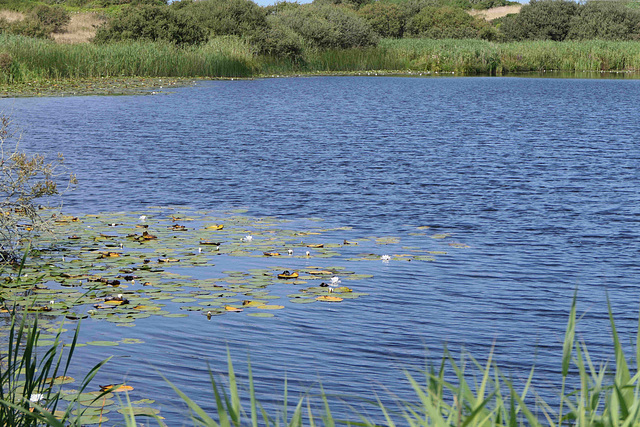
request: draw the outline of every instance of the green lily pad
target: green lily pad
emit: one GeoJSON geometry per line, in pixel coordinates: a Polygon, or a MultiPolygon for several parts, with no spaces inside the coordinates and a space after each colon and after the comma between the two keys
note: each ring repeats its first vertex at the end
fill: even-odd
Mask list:
{"type": "Polygon", "coordinates": [[[86,343],[87,345],[98,346],[116,346],[120,343],[113,341],[90,341],[86,343]]]}
{"type": "Polygon", "coordinates": [[[121,414],[137,416],[151,416],[158,415],[161,411],[158,409],[147,407],[127,407],[116,410],[121,414]]]}

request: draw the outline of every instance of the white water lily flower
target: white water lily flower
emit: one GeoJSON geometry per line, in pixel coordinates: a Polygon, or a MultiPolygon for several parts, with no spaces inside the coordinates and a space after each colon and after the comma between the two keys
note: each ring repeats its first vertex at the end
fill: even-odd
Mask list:
{"type": "Polygon", "coordinates": [[[382,255],[381,258],[382,261],[387,263],[389,262],[391,258],[390,256],[385,254],[386,255],[382,255]]]}
{"type": "Polygon", "coordinates": [[[245,236],[243,240],[246,242],[251,242],[253,240],[253,236],[249,235],[245,236]]]}
{"type": "Polygon", "coordinates": [[[141,222],[145,222],[147,217],[145,215],[141,215],[139,218],[139,219],[141,222]]]}
{"type": "Polygon", "coordinates": [[[306,251],[306,256],[309,257],[310,256],[310,252],[308,251],[306,251]]]}
{"type": "Polygon", "coordinates": [[[330,286],[338,286],[341,282],[341,280],[336,276],[335,276],[330,279],[329,287],[330,286]]]}
{"type": "Polygon", "coordinates": [[[44,400],[44,394],[32,394],[30,397],[30,402],[37,403],[42,402],[40,401],[44,400]]]}
{"type": "Polygon", "coordinates": [[[292,255],[293,254],[293,250],[291,249],[289,249],[288,252],[289,255],[292,255]]]}

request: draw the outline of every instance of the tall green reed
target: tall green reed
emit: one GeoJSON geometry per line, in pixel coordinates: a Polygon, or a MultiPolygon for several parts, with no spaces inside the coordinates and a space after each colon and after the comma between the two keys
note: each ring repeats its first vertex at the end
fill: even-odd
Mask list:
{"type": "MultiPolygon", "coordinates": [[[[9,327],[8,336],[3,339],[7,349],[0,361],[0,420],[4,426],[25,426],[48,425],[57,427],[78,426],[83,411],[76,407],[77,400],[87,387],[98,371],[110,358],[105,359],[94,366],[86,375],[82,381],[75,397],[71,399],[66,408],[56,413],[62,399],[61,389],[55,385],[57,377],[66,377],[77,345],[80,323],[76,328],[71,344],[63,345],[63,324],[57,330],[53,343],[48,347],[39,348],[40,330],[38,317],[29,312],[29,306],[20,311],[15,306],[8,312],[9,327]],[[75,416],[71,413],[75,409],[79,415],[75,416]]],[[[19,286],[22,271],[29,251],[28,247],[15,274],[15,281],[19,286]]],[[[108,391],[96,396],[95,400],[101,399],[108,391]]]]}
{"type": "Polygon", "coordinates": [[[0,72],[0,80],[4,74],[4,82],[14,81],[19,82],[42,79],[81,79],[85,78],[134,76],[141,77],[247,77],[253,74],[253,64],[249,61],[250,56],[222,48],[219,42],[216,46],[208,44],[197,48],[178,48],[170,44],[147,42],[131,42],[101,45],[87,44],[63,45],[50,41],[0,34],[0,45],[3,51],[9,54],[15,66],[11,67],[11,75],[0,72]]]}

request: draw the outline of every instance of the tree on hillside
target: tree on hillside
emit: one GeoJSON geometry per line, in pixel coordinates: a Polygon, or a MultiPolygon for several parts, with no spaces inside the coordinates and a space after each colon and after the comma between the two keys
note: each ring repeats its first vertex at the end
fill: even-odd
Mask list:
{"type": "Polygon", "coordinates": [[[207,32],[195,22],[193,18],[187,15],[166,6],[159,6],[143,5],[138,7],[128,6],[124,7],[118,14],[98,30],[94,39],[95,43],[119,42],[117,41],[132,40],[164,41],[181,46],[199,44],[207,40],[207,32]]]}
{"type": "Polygon", "coordinates": [[[578,13],[574,16],[570,23],[570,29],[567,35],[567,39],[582,40],[594,39],[609,40],[636,40],[640,39],[640,11],[636,8],[631,8],[627,2],[613,1],[590,1],[580,7],[578,13]]]}
{"type": "Polygon", "coordinates": [[[274,25],[290,28],[302,37],[308,46],[319,48],[347,48],[373,46],[378,43],[378,37],[371,27],[364,19],[357,15],[355,11],[346,7],[308,4],[296,8],[288,9],[274,16],[270,22],[274,25]]]}
{"type": "Polygon", "coordinates": [[[182,12],[190,16],[202,27],[209,31],[211,35],[215,36],[226,35],[248,35],[258,31],[262,31],[267,28],[266,15],[265,11],[255,3],[250,0],[203,0],[189,3],[180,8],[182,12]]]}
{"type": "Polygon", "coordinates": [[[425,7],[407,23],[407,32],[415,37],[422,37],[439,39],[448,38],[453,38],[457,39],[466,38],[477,38],[482,27],[488,25],[483,21],[470,15],[462,9],[445,6],[443,7],[425,7]]]}
{"type": "Polygon", "coordinates": [[[578,4],[572,1],[566,0],[531,0],[529,4],[522,7],[519,14],[509,15],[503,18],[501,24],[500,28],[506,40],[548,40],[561,41],[565,39],[569,31],[571,21],[578,10],[578,4]]]}
{"type": "Polygon", "coordinates": [[[408,10],[400,5],[393,3],[385,3],[377,2],[368,4],[362,7],[358,12],[367,22],[381,37],[392,38],[401,38],[404,34],[407,23],[408,15],[408,10]]]}

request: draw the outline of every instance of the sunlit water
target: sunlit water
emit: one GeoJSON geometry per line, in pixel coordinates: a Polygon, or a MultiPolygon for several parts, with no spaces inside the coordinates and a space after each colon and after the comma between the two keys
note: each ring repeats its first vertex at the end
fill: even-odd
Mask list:
{"type": "Polygon", "coordinates": [[[326,392],[371,397],[380,393],[385,401],[413,396],[401,369],[418,369],[440,358],[445,344],[457,355],[464,349],[482,361],[495,344],[495,360],[518,383],[535,363],[537,387],[548,397],[558,392],[561,345],[572,296],[577,288],[579,312],[587,312],[577,328],[597,361],[612,358],[606,306],[608,294],[625,344],[634,338],[639,304],[640,138],[640,81],[494,78],[387,78],[325,77],[206,82],[154,96],[0,99],[0,107],[26,131],[22,148],[40,152],[63,152],[81,184],[65,201],[67,212],[145,211],[147,207],[182,205],[211,211],[246,206],[249,215],[294,219],[321,217],[327,226],[352,226],[343,237],[398,236],[402,245],[448,251],[433,262],[389,262],[346,267],[375,275],[357,287],[371,296],[335,305],[317,304],[293,305],[269,320],[230,314],[211,319],[191,314],[188,319],[151,318],[138,321],[136,328],[115,328],[102,322],[84,321],[81,332],[83,339],[114,339],[123,334],[144,340],[146,344],[79,350],[75,372],[79,375],[110,353],[116,356],[102,371],[95,383],[119,382],[124,376],[136,389],[133,398],[155,398],[170,425],[179,425],[184,410],[159,374],[163,374],[204,406],[212,404],[207,365],[215,372],[224,372],[228,347],[242,377],[246,374],[246,361],[250,356],[259,395],[264,402],[281,399],[285,375],[294,395],[321,381],[326,392]],[[427,235],[447,232],[470,248],[454,248],[427,235]],[[432,226],[422,237],[415,227],[432,226]]]}

